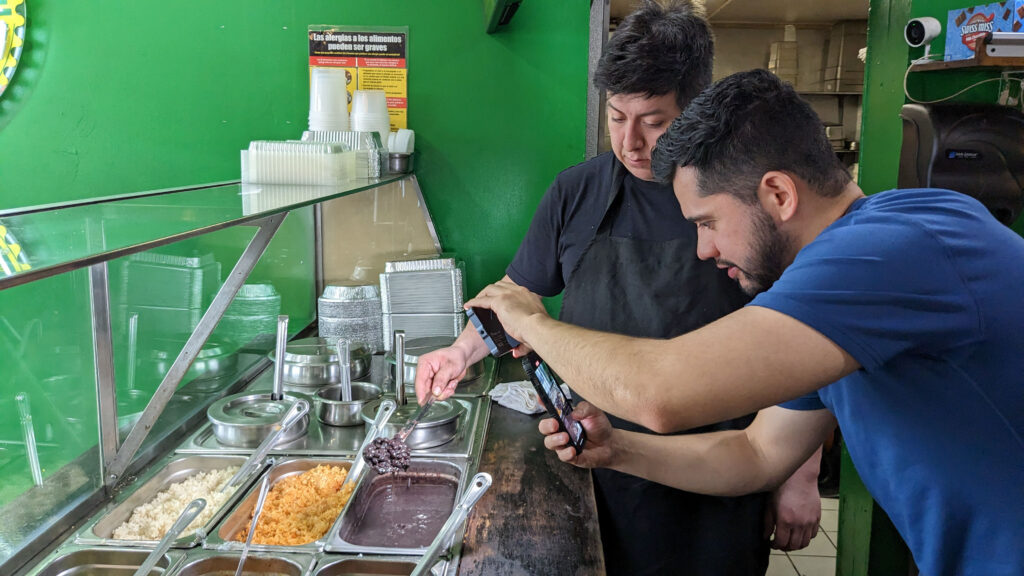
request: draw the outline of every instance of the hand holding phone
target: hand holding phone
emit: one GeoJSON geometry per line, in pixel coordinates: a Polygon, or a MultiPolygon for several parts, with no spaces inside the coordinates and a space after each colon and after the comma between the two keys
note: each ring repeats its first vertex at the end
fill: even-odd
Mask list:
{"type": "Polygon", "coordinates": [[[535,353],[531,353],[522,358],[523,367],[541,398],[548,412],[558,423],[561,431],[567,432],[571,444],[575,449],[577,454],[582,452],[586,439],[586,434],[582,424],[572,417],[573,408],[570,401],[561,390],[549,368],[535,353]]]}
{"type": "Polygon", "coordinates": [[[468,308],[466,313],[473,326],[484,341],[493,356],[497,357],[509,353],[521,343],[506,333],[497,316],[492,310],[484,308],[468,308]]]}

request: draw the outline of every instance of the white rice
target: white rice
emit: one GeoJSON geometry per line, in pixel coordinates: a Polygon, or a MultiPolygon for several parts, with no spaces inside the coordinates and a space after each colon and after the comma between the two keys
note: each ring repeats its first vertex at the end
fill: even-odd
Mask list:
{"type": "Polygon", "coordinates": [[[198,473],[161,491],[149,502],[136,508],[126,522],[114,530],[112,537],[116,539],[135,540],[158,540],[163,537],[191,501],[197,498],[204,498],[207,502],[205,508],[181,534],[183,536],[189,535],[208,522],[232,494],[235,490],[217,491],[238,471],[239,467],[235,466],[198,473]]]}

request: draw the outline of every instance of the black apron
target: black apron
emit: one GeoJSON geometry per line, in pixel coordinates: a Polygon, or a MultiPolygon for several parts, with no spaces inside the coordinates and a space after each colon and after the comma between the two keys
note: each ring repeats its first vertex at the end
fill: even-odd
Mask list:
{"type": "MultiPolygon", "coordinates": [[[[701,327],[742,306],[746,299],[735,283],[715,268],[715,263],[698,261],[695,254],[696,230],[682,238],[665,241],[650,241],[610,237],[611,223],[622,202],[621,189],[627,170],[616,160],[608,203],[598,230],[571,273],[564,292],[560,320],[581,327],[639,337],[670,338],[701,327]]],[[[611,470],[595,469],[593,473],[602,539],[608,575],[653,575],[746,576],[763,574],[767,568],[769,547],[763,536],[764,494],[730,498],[696,495],[611,470]]],[[[685,433],[744,428],[753,420],[751,416],[692,430],[685,433]]],[[[616,428],[651,433],[645,427],[608,415],[616,428]]],[[[583,400],[574,390],[574,403],[583,400]]]]}

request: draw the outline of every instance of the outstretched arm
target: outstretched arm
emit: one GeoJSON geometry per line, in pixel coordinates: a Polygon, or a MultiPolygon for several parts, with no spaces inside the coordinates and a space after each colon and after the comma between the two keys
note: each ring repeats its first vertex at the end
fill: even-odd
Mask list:
{"type": "Polygon", "coordinates": [[[587,430],[588,444],[579,456],[569,444],[566,433],[557,431],[559,425],[552,419],[545,419],[539,424],[540,431],[547,435],[544,446],[557,452],[560,459],[582,467],[605,467],[691,492],[723,496],[734,496],[771,490],[779,486],[797,470],[820,445],[820,440],[835,424],[835,418],[826,410],[804,411],[773,407],[761,411],[747,429],[675,436],[661,436],[613,429],[602,411],[583,401],[573,414],[587,430]]]}
{"type": "Polygon", "coordinates": [[[858,369],[860,365],[845,351],[816,330],[784,314],[763,307],[748,306],[702,328],[669,340],[641,339],[583,329],[550,319],[537,297],[513,283],[499,283],[486,287],[469,305],[494,309],[508,333],[533,348],[558,374],[595,405],[658,432],[673,432],[733,418],[801,396],[827,385],[858,369]]]}

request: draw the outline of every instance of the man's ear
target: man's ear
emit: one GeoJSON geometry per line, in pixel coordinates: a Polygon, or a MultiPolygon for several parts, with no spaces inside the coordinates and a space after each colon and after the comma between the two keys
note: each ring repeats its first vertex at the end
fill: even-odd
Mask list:
{"type": "Polygon", "coordinates": [[[758,197],[763,208],[778,222],[786,222],[794,217],[799,203],[799,196],[796,182],[788,173],[780,171],[769,171],[763,175],[758,188],[758,197]]]}

